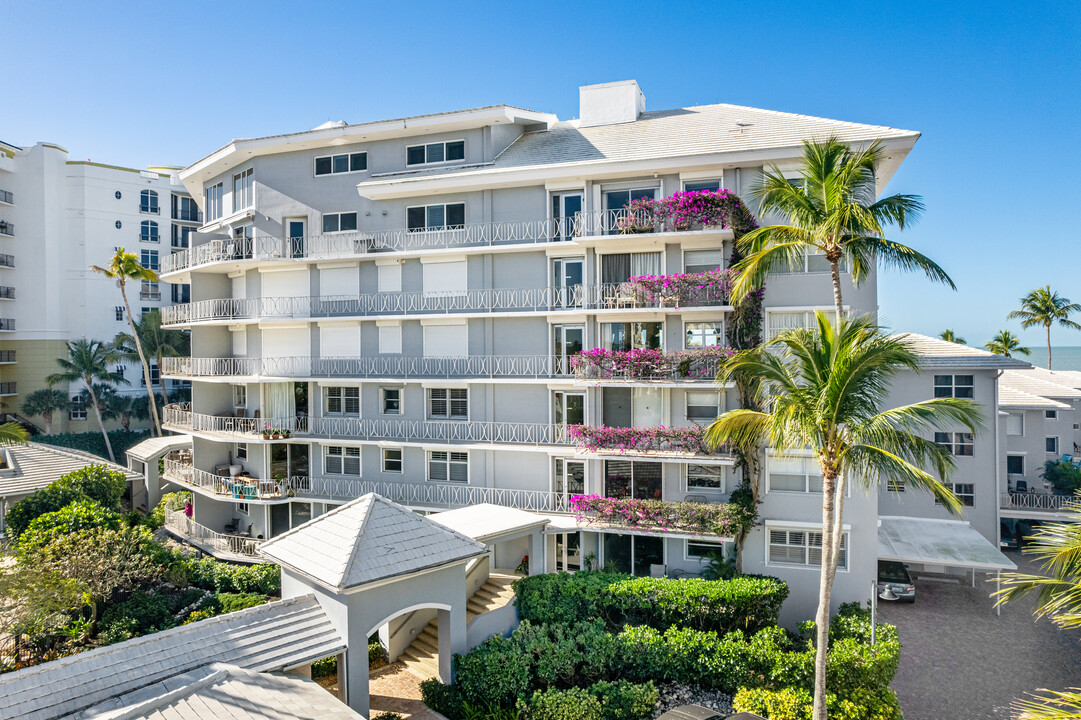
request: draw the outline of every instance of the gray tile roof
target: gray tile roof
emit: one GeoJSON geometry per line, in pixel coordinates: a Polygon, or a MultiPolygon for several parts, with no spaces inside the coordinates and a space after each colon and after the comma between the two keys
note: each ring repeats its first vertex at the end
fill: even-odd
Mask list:
{"type": "Polygon", "coordinates": [[[92,465],[102,465],[112,470],[123,472],[130,481],[140,479],[140,475],[98,456],[85,452],[33,442],[24,445],[17,445],[1,449],[12,459],[11,468],[0,469],[0,497],[16,497],[32,493],[47,486],[65,474],[92,465]]]}
{"type": "Polygon", "coordinates": [[[349,588],[474,557],[487,552],[484,545],[376,494],[368,494],[259,545],[260,552],[272,560],[299,572],[332,589],[349,588]]]}
{"type": "Polygon", "coordinates": [[[429,516],[433,521],[473,539],[483,542],[499,536],[522,530],[547,526],[550,522],[549,518],[519,509],[483,503],[477,505],[469,506],[437,513],[429,516]]]}
{"type": "Polygon", "coordinates": [[[183,435],[165,435],[161,437],[153,437],[143,441],[125,451],[128,456],[144,461],[161,455],[165,452],[192,447],[192,441],[191,436],[183,435]]]}
{"type": "Polygon", "coordinates": [[[1068,384],[1069,380],[1063,379],[1056,373],[1052,373],[1042,369],[1032,368],[1023,370],[1005,370],[999,380],[1000,388],[1009,388],[1045,398],[1066,399],[1081,399],[1081,391],[1072,385],[1068,384]]]}
{"type": "Polygon", "coordinates": [[[10,720],[49,720],[70,715],[95,705],[214,662],[225,662],[255,671],[279,670],[335,654],[346,646],[312,594],[303,597],[266,604],[93,650],[0,676],[0,717],[10,720]]]}
{"type": "Polygon", "coordinates": [[[1030,367],[1029,362],[994,354],[984,350],[915,333],[903,333],[895,336],[920,357],[920,366],[931,368],[994,369],[1016,368],[1021,369],[1030,367]]]}
{"type": "Polygon", "coordinates": [[[1003,384],[1000,377],[999,392],[999,407],[1018,409],[1069,409],[1070,405],[1048,398],[1026,392],[1003,384]]]}
{"type": "Polygon", "coordinates": [[[215,720],[226,718],[233,720],[363,720],[363,716],[352,710],[315,682],[306,678],[255,672],[224,663],[214,663],[167,679],[76,714],[71,720],[215,720]]]}

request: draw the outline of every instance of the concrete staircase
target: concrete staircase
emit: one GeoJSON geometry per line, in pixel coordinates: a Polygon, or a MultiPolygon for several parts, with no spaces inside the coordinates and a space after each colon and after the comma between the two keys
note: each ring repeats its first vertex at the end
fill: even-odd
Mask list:
{"type": "MultiPolygon", "coordinates": [[[[438,677],[438,619],[433,619],[422,630],[414,640],[402,653],[398,659],[412,673],[422,679],[438,677]]],[[[467,600],[467,624],[479,615],[502,607],[510,603],[515,596],[511,584],[521,576],[506,572],[493,571],[486,582],[467,600]]]]}

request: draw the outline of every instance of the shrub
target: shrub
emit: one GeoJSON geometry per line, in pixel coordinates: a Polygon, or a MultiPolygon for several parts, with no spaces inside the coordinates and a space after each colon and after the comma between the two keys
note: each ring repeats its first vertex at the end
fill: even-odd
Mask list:
{"type": "Polygon", "coordinates": [[[172,604],[166,595],[139,591],[126,600],[108,607],[104,612],[102,618],[102,635],[106,644],[120,641],[170,628],[177,625],[172,604]]]}
{"type": "Polygon", "coordinates": [[[190,491],[179,491],[164,494],[159,503],[148,513],[144,523],[152,529],[156,529],[164,525],[164,511],[166,507],[174,508],[183,506],[185,502],[189,502],[193,496],[190,491]]]}
{"type": "Polygon", "coordinates": [[[644,720],[652,715],[659,698],[659,693],[652,681],[637,685],[623,680],[612,682],[600,682],[593,685],[589,690],[601,703],[604,720],[644,720]]]}
{"type": "Polygon", "coordinates": [[[311,663],[311,678],[316,679],[325,677],[336,676],[338,669],[338,656],[331,656],[311,663]]]}
{"type": "Polygon", "coordinates": [[[385,712],[379,714],[372,717],[371,720],[403,720],[403,718],[400,714],[391,712],[385,712]]]}
{"type": "MultiPolygon", "coordinates": [[[[755,713],[774,720],[812,720],[813,692],[803,688],[786,688],[779,690],[770,690],[762,688],[743,688],[736,693],[732,704],[737,711],[755,713]]],[[[887,688],[876,693],[864,690],[858,690],[846,699],[835,693],[827,693],[827,711],[831,720],[901,720],[902,715],[893,691],[887,688]]]]}
{"type": "Polygon", "coordinates": [[[1074,467],[1072,463],[1058,460],[1047,460],[1039,476],[1044,480],[1051,483],[1056,490],[1065,494],[1075,494],[1081,487],[1081,468],[1074,467]]]}
{"type": "Polygon", "coordinates": [[[531,689],[533,664],[530,657],[522,651],[520,643],[496,634],[465,655],[456,655],[453,659],[456,681],[462,701],[481,706],[488,704],[503,706],[513,706],[518,698],[525,695],[531,689]]]}
{"type": "MultiPolygon", "coordinates": [[[[34,440],[41,443],[83,451],[96,455],[104,459],[108,459],[108,454],[101,431],[82,433],[69,433],[49,435],[36,435],[34,440]]],[[[121,462],[124,457],[124,453],[131,447],[147,438],[150,431],[131,431],[115,430],[108,433],[115,455],[121,462]]]]}
{"type": "Polygon", "coordinates": [[[75,501],[89,499],[85,494],[69,486],[59,486],[54,483],[36,492],[13,505],[4,519],[8,529],[12,536],[17,538],[30,524],[33,520],[44,514],[58,511],[75,501]]]}
{"type": "Polygon", "coordinates": [[[583,688],[571,688],[569,689],[552,689],[543,691],[537,690],[522,709],[527,720],[602,720],[604,716],[600,700],[588,690],[583,688]]]}
{"type": "Polygon", "coordinates": [[[221,608],[221,614],[225,614],[264,604],[268,599],[266,595],[255,593],[220,593],[216,596],[221,608]]]}
{"type": "Polygon", "coordinates": [[[382,645],[379,640],[370,640],[368,644],[368,659],[370,664],[376,662],[386,662],[388,659],[387,651],[382,645]]]}
{"type": "Polygon", "coordinates": [[[446,685],[436,678],[431,678],[421,682],[420,686],[422,700],[426,706],[443,715],[450,720],[460,720],[462,713],[462,700],[459,685],[446,685]]]}
{"type": "Polygon", "coordinates": [[[182,575],[185,582],[200,588],[221,593],[256,593],[267,595],[280,596],[281,588],[280,569],[279,565],[266,563],[247,566],[219,561],[209,557],[200,559],[174,552],[171,556],[172,569],[176,575],[182,575]]]}
{"type": "Polygon", "coordinates": [[[104,507],[111,510],[119,510],[121,500],[127,487],[127,479],[122,472],[110,470],[102,465],[92,465],[66,474],[60,477],[54,484],[64,487],[70,487],[84,494],[104,507]]]}
{"type": "Polygon", "coordinates": [[[519,701],[519,707],[528,720],[644,720],[653,714],[659,694],[652,682],[636,685],[623,680],[612,682],[598,682],[587,688],[552,689],[536,691],[528,701],[519,701]]]}
{"type": "Polygon", "coordinates": [[[73,502],[57,511],[45,513],[35,518],[19,536],[17,543],[18,552],[24,556],[35,549],[42,547],[61,535],[97,528],[116,530],[120,529],[122,516],[107,509],[92,499],[81,499],[73,502]]]}

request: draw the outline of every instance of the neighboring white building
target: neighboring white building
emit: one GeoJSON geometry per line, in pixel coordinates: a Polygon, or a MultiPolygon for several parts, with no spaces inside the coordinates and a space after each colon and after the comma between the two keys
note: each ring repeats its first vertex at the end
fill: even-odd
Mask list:
{"type": "MultiPolygon", "coordinates": [[[[40,143],[25,149],[0,142],[0,400],[4,412],[21,414],[22,397],[45,386],[44,376],[57,371],[55,359],[66,356],[65,341],[83,337],[110,342],[119,331],[130,332],[116,283],[89,270],[91,265],[107,265],[117,246],[137,254],[144,265],[156,269],[172,251],[187,247],[189,233],[201,223],[201,212],[177,178],[177,167],[152,167],[144,171],[69,159],[69,151],[52,143],[40,143]]],[[[128,296],[134,313],[188,300],[187,286],[159,283],[129,286],[128,296]]],[[[97,430],[92,411],[75,409],[69,418],[54,418],[54,432],[97,430]]],[[[140,364],[127,362],[121,370],[131,384],[118,390],[131,394],[145,394],[140,364]]],[[[75,383],[67,389],[74,398],[83,387],[75,383]]]]}

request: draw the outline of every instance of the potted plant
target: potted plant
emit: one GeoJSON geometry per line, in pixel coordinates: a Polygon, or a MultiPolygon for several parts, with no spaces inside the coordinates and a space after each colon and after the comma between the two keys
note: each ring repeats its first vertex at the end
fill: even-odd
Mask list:
{"type": "Polygon", "coordinates": [[[264,440],[270,440],[272,433],[269,423],[267,423],[262,430],[262,436],[264,440]]]}
{"type": "Polygon", "coordinates": [[[290,438],[292,432],[288,429],[283,429],[281,432],[282,438],[286,439],[290,438]]]}
{"type": "Polygon", "coordinates": [[[641,198],[631,202],[626,206],[625,213],[617,219],[616,226],[620,233],[625,234],[649,233],[654,231],[658,208],[657,201],[651,198],[641,198]]]}

